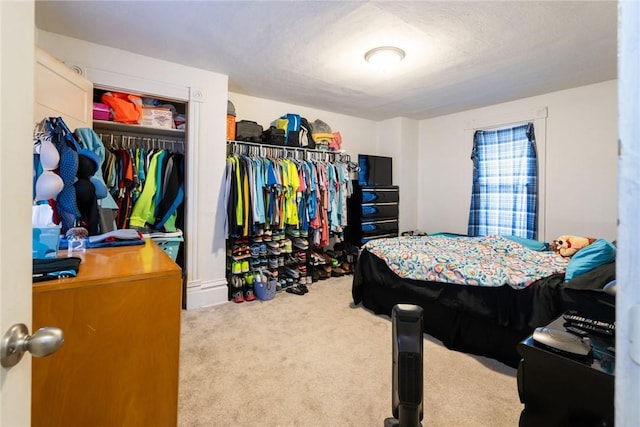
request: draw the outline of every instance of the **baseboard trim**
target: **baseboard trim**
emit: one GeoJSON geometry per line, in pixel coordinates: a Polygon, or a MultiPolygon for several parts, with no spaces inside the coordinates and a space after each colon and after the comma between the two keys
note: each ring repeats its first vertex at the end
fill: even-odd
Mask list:
{"type": "Polygon", "coordinates": [[[186,309],[189,310],[198,308],[218,305],[228,302],[228,291],[226,279],[214,280],[216,281],[201,282],[200,286],[191,288],[188,285],[186,299],[186,309]]]}

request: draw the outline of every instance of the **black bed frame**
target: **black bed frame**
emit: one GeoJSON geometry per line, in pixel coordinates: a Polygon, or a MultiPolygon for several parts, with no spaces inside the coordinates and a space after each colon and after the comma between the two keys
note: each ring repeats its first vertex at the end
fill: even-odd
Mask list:
{"type": "Polygon", "coordinates": [[[520,291],[507,286],[492,288],[419,281],[400,278],[380,259],[364,249],[357,262],[352,288],[353,301],[376,313],[390,316],[393,306],[397,304],[413,304],[421,306],[424,311],[424,332],[442,341],[446,348],[495,359],[516,368],[520,358],[516,350],[517,344],[531,334],[535,327],[547,324],[561,314],[563,309],[560,296],[563,275],[556,275],[545,278],[520,291]]]}

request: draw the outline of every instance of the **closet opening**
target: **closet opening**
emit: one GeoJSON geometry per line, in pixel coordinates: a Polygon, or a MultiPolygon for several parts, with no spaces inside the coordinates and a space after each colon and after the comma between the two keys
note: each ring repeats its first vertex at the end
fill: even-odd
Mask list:
{"type": "Polygon", "coordinates": [[[187,242],[186,225],[188,198],[187,189],[187,157],[189,153],[187,140],[188,118],[188,102],[161,96],[96,85],[93,92],[94,112],[93,129],[103,142],[105,149],[105,159],[102,170],[111,198],[100,207],[105,230],[132,228],[137,230],[160,246],[182,268],[182,307],[186,309],[187,271],[187,242]]]}

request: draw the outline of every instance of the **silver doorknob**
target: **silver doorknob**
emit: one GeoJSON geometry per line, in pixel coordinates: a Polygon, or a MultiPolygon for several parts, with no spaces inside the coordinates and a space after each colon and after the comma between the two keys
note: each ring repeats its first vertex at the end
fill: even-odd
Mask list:
{"type": "Polygon", "coordinates": [[[42,357],[50,355],[59,349],[64,340],[64,335],[62,329],[55,327],[44,327],[37,330],[33,335],[29,335],[28,327],[23,324],[13,324],[3,337],[0,348],[0,362],[3,367],[11,367],[17,364],[23,356],[25,351],[29,351],[34,357],[42,357]]]}

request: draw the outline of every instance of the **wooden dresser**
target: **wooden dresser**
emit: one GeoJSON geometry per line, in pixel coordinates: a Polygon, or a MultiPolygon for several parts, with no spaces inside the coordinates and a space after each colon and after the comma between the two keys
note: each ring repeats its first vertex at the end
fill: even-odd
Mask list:
{"type": "Polygon", "coordinates": [[[176,426],[177,420],[178,378],[181,305],[181,269],[150,239],[144,245],[91,249],[79,255],[83,259],[77,278],[33,283],[33,330],[46,326],[57,326],[63,330],[66,340],[57,352],[47,357],[32,359],[32,426],[119,426],[176,426]]]}

